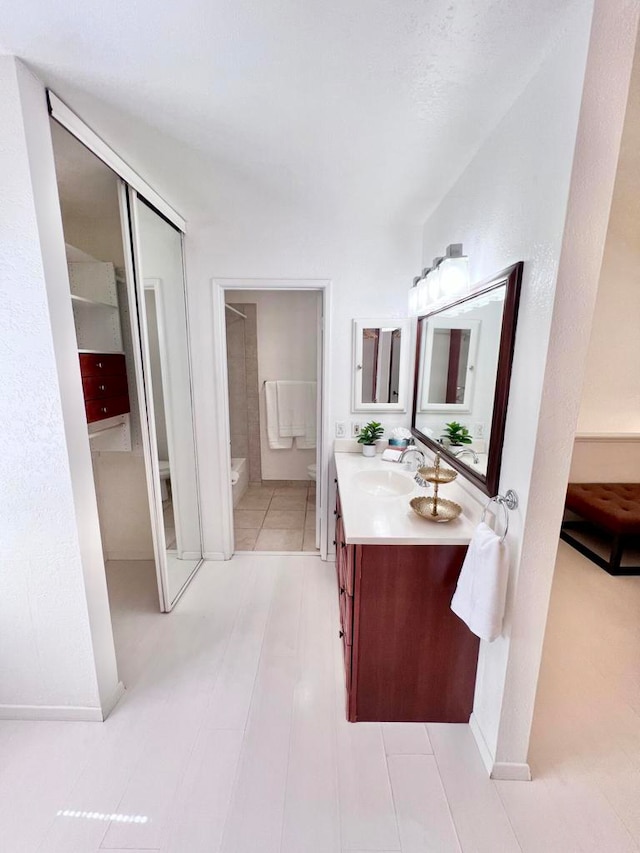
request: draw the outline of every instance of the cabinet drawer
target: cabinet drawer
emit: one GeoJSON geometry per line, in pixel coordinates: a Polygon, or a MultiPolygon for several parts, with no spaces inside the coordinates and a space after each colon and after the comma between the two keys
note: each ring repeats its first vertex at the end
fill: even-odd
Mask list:
{"type": "Polygon", "coordinates": [[[95,400],[104,398],[126,396],[128,392],[127,380],[126,375],[107,375],[102,377],[90,376],[82,377],[82,381],[85,400],[95,400]]]}
{"type": "Polygon", "coordinates": [[[125,355],[110,353],[105,354],[81,353],[79,355],[81,373],[82,377],[98,377],[108,375],[126,375],[125,355]]]}
{"type": "Polygon", "coordinates": [[[352,646],[353,603],[353,599],[345,591],[340,593],[340,615],[341,627],[344,643],[348,646],[352,646]]]}
{"type": "Polygon", "coordinates": [[[347,698],[351,683],[352,654],[352,646],[346,644],[346,643],[343,637],[343,650],[345,673],[345,684],[347,692],[347,698]]]}
{"type": "Polygon", "coordinates": [[[121,396],[95,400],[85,400],[85,407],[88,423],[94,422],[129,412],[130,408],[128,395],[121,395],[121,396]]]}
{"type": "Polygon", "coordinates": [[[343,543],[344,537],[341,518],[338,514],[336,521],[335,532],[336,560],[336,572],[339,589],[343,586],[343,580],[344,568],[343,570],[344,552],[343,543]]]}
{"type": "Polygon", "coordinates": [[[338,562],[338,581],[340,589],[345,589],[349,596],[353,598],[354,590],[355,545],[345,545],[344,540],[340,540],[337,546],[339,550],[340,558],[338,562]]]}

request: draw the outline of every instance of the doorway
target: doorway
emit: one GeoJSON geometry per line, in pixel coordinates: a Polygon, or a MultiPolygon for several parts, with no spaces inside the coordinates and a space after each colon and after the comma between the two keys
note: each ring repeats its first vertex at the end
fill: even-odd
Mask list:
{"type": "Polygon", "coordinates": [[[228,525],[229,555],[239,551],[326,556],[326,525],[323,518],[326,462],[324,448],[327,385],[325,363],[327,357],[325,320],[329,286],[328,281],[216,280],[220,336],[221,407],[224,413],[223,467],[228,473],[228,525]]]}

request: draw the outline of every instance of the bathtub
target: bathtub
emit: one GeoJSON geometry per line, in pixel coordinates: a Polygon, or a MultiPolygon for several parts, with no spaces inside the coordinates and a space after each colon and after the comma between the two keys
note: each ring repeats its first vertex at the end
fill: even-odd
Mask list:
{"type": "Polygon", "coordinates": [[[231,463],[232,481],[236,479],[235,483],[232,482],[232,495],[234,508],[238,504],[247,489],[249,480],[247,460],[244,458],[231,458],[231,463]],[[237,473],[237,478],[233,475],[237,473]]]}

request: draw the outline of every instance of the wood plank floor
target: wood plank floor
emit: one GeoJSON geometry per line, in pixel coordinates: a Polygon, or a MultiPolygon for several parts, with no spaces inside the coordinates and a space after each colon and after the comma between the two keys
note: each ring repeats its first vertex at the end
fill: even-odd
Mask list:
{"type": "Polygon", "coordinates": [[[105,724],[0,722],[0,849],[9,853],[78,853],[160,851],[167,853],[418,853],[540,851],[636,851],[640,837],[640,578],[612,579],[563,545],[554,590],[531,757],[536,779],[531,783],[496,783],[487,778],[468,726],[404,724],[348,724],[345,718],[334,567],[314,557],[239,555],[229,562],[205,564],[171,615],[158,614],[152,564],[119,562],[108,567],[119,667],[128,692],[105,724]]]}

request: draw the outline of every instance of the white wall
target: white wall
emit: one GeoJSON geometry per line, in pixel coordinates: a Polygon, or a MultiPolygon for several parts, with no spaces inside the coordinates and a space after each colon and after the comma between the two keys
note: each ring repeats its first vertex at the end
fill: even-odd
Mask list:
{"type": "MultiPolygon", "coordinates": [[[[233,278],[252,279],[330,279],[332,283],[331,340],[329,349],[331,394],[328,417],[332,428],[337,420],[362,422],[362,415],[351,414],[352,319],[359,317],[403,318],[407,316],[407,294],[413,277],[420,269],[419,228],[408,225],[400,231],[385,222],[363,221],[346,225],[333,213],[320,223],[311,217],[255,206],[239,221],[190,224],[186,238],[186,253],[192,330],[194,390],[203,516],[203,535],[206,554],[222,554],[224,539],[219,509],[229,487],[222,476],[215,437],[216,409],[213,370],[212,279],[233,278]]],[[[388,425],[407,425],[411,421],[408,413],[375,417],[388,425]]],[[[370,199],[362,198],[362,206],[369,206],[370,199]]]]}
{"type": "Polygon", "coordinates": [[[591,333],[578,427],[578,433],[640,433],[640,51],[636,50],[613,199],[598,291],[594,321],[591,333]]]}
{"type": "Polygon", "coordinates": [[[118,686],[79,369],[44,89],[22,65],[9,57],[0,57],[0,194],[4,211],[0,227],[0,275],[3,310],[0,314],[0,385],[3,391],[0,412],[0,481],[3,485],[3,509],[0,515],[0,716],[100,719],[117,694],[118,686]]]}
{"type": "Polygon", "coordinates": [[[229,291],[227,300],[236,303],[254,303],[257,307],[258,366],[262,479],[267,480],[308,480],[307,467],[316,461],[316,449],[299,449],[295,446],[289,450],[271,450],[267,442],[264,381],[282,379],[315,381],[317,376],[317,337],[319,294],[313,292],[251,291],[229,291]]]}
{"type": "Polygon", "coordinates": [[[637,8],[598,0],[572,176],[592,4],[575,3],[545,62],[426,224],[424,258],[429,258],[450,241],[462,241],[470,257],[473,280],[481,279],[522,258],[525,267],[504,448],[500,492],[515,488],[521,504],[510,520],[511,576],[504,636],[492,644],[481,645],[473,724],[487,763],[499,777],[524,777],[540,656],[577,411],[587,337],[605,233],[637,19],[637,8]]]}
{"type": "Polygon", "coordinates": [[[594,436],[577,436],[574,444],[569,479],[570,483],[585,483],[620,482],[636,483],[640,482],[640,433],[610,434],[594,436]]]}

